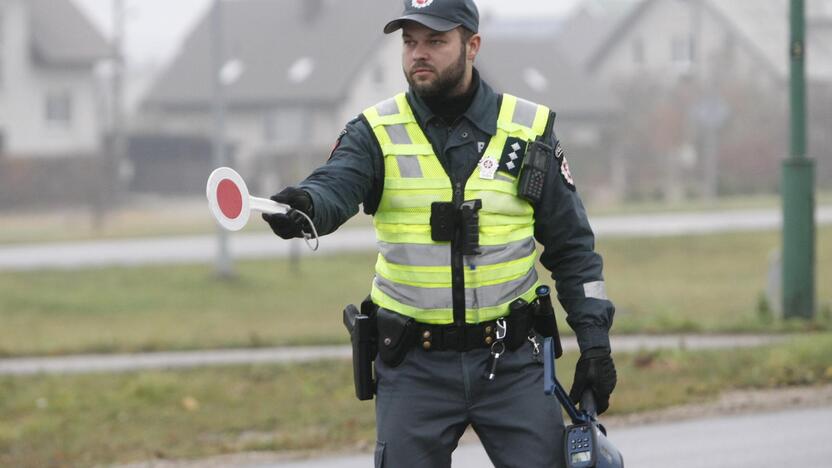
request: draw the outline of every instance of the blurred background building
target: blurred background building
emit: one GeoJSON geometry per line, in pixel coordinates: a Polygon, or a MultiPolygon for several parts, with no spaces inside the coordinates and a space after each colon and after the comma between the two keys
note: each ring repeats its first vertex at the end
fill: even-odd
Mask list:
{"type": "Polygon", "coordinates": [[[86,17],[69,0],[2,0],[0,4],[0,203],[6,209],[18,203],[33,203],[37,200],[59,199],[81,203],[89,199],[87,189],[95,180],[94,174],[105,123],[101,119],[102,91],[94,73],[95,65],[110,55],[108,43],[86,17]]]}
{"type": "MultiPolygon", "coordinates": [[[[586,201],[713,199],[720,195],[772,193],[778,190],[780,162],[787,154],[788,6],[787,0],[582,0],[563,17],[501,17],[482,7],[483,49],[476,66],[495,88],[547,104],[558,112],[557,129],[586,201]]],[[[34,205],[96,204],[96,196],[114,186],[100,179],[120,178],[128,203],[136,193],[201,197],[205,178],[214,164],[211,153],[213,81],[211,70],[211,8],[205,8],[175,55],[149,78],[145,71],[126,65],[126,99],[113,100],[119,55],[73,0],[0,0],[0,209],[34,205]],[[124,158],[113,158],[115,130],[113,102],[126,102],[124,158]]],[[[223,2],[224,61],[219,73],[227,105],[227,153],[232,164],[248,179],[253,193],[267,194],[296,181],[323,162],[344,124],[368,106],[406,87],[399,59],[399,37],[382,35],[380,26],[399,11],[399,3],[374,0],[236,0],[223,2]]],[[[819,187],[829,189],[832,179],[829,126],[832,121],[832,0],[808,0],[808,74],[810,89],[810,156],[817,158],[819,187]]]]}

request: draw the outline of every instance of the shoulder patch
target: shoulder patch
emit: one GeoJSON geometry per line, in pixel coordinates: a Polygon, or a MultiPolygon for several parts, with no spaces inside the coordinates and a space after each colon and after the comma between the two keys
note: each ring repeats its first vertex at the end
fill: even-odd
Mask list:
{"type": "Polygon", "coordinates": [[[340,133],[336,140],[335,144],[333,146],[330,155],[330,159],[334,153],[340,145],[342,139],[344,135],[346,135],[348,132],[346,128],[346,126],[340,133]]]}
{"type": "Polygon", "coordinates": [[[559,142],[558,142],[555,149],[555,158],[559,165],[559,173],[563,182],[570,190],[574,192],[576,188],[566,156],[565,152],[559,142]]]}

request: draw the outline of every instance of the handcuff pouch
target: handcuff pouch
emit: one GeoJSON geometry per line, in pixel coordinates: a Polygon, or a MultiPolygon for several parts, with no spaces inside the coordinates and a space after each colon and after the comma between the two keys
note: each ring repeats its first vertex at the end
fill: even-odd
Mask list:
{"type": "Polygon", "coordinates": [[[408,351],[413,348],[415,338],[416,328],[414,319],[383,308],[379,308],[377,314],[378,338],[379,357],[387,365],[391,367],[396,367],[401,364],[408,351]]]}

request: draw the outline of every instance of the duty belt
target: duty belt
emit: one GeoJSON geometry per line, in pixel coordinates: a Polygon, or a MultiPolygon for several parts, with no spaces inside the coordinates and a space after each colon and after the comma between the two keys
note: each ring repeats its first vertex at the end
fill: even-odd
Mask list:
{"type": "MultiPolygon", "coordinates": [[[[497,319],[476,324],[467,324],[460,326],[452,324],[446,325],[433,325],[421,323],[416,323],[417,336],[415,345],[426,351],[438,351],[453,350],[463,352],[479,348],[489,348],[497,338],[497,319]]],[[[531,327],[526,326],[521,329],[508,329],[509,341],[513,338],[525,339],[531,327]]]]}

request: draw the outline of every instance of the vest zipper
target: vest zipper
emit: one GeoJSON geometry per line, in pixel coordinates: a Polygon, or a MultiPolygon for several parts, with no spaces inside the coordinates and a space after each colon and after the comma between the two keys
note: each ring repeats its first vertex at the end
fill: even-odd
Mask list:
{"type": "MultiPolygon", "coordinates": [[[[462,253],[461,238],[461,231],[457,229],[451,244],[452,297],[454,322],[458,326],[464,325],[466,320],[465,314],[466,310],[464,272],[464,261],[462,253]]],[[[464,188],[465,182],[455,181],[453,187],[453,196],[452,201],[456,209],[459,210],[464,202],[464,188]]]]}

